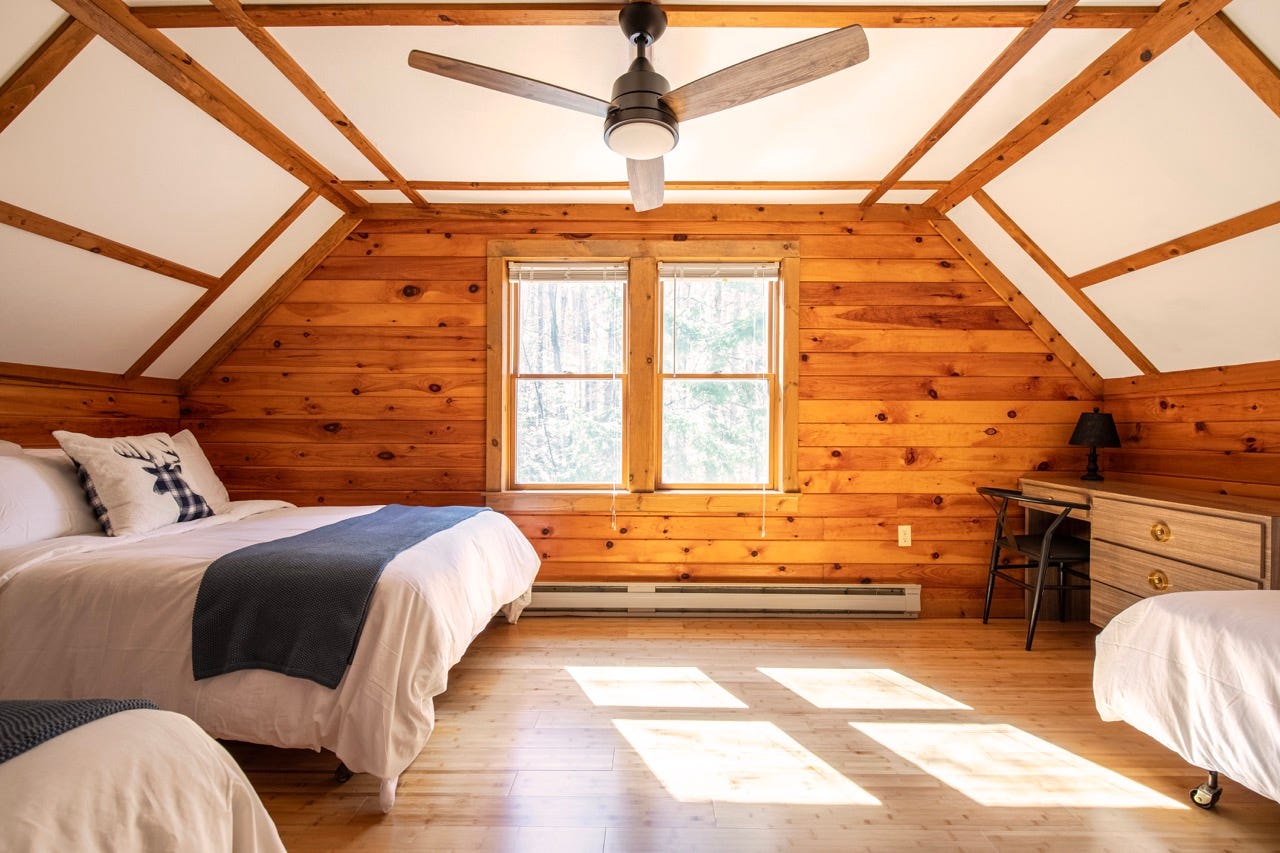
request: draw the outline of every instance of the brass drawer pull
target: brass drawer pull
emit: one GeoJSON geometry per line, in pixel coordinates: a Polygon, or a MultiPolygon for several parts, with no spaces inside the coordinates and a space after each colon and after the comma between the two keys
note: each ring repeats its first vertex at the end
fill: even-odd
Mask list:
{"type": "Polygon", "coordinates": [[[1161,592],[1167,590],[1170,585],[1169,580],[1166,574],[1159,570],[1154,570],[1149,573],[1147,577],[1147,581],[1154,591],[1161,592]]]}
{"type": "Polygon", "coordinates": [[[1155,522],[1150,529],[1150,534],[1153,540],[1157,542],[1167,542],[1171,537],[1171,530],[1169,526],[1163,522],[1155,522]]]}

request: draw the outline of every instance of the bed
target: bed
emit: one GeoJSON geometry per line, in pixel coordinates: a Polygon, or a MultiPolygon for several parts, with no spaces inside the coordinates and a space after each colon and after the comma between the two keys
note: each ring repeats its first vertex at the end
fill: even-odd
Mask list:
{"type": "Polygon", "coordinates": [[[192,612],[204,570],[218,556],[255,543],[278,539],[373,511],[374,507],[296,507],[273,500],[222,503],[214,515],[137,534],[109,537],[98,533],[73,533],[0,550],[0,698],[144,697],[164,709],[187,715],[214,737],[285,747],[331,750],[349,771],[370,773],[381,781],[380,803],[390,811],[398,776],[422,750],[434,724],[433,697],[446,690],[448,670],[498,611],[513,623],[527,603],[539,560],[529,543],[505,515],[484,511],[402,552],[388,564],[376,586],[353,659],[336,689],[267,670],[244,670],[197,681],[192,676],[192,612]]]}
{"type": "Polygon", "coordinates": [[[1280,802],[1280,590],[1171,593],[1144,599],[1118,614],[1097,637],[1094,688],[1097,707],[1104,721],[1123,720],[1156,739],[1190,763],[1210,771],[1209,781],[1190,792],[1194,803],[1210,809],[1220,796],[1216,775],[1219,771],[1262,795],[1280,802]]]}
{"type": "Polygon", "coordinates": [[[235,851],[239,853],[271,853],[285,849],[257,794],[231,756],[192,721],[172,712],[139,709],[121,711],[74,728],[0,764],[0,848],[10,851],[98,850],[163,851],[235,851]]]}

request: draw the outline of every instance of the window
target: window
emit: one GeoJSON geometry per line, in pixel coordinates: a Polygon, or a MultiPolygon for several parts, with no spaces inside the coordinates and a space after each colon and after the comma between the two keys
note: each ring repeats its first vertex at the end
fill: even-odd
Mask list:
{"type": "Polygon", "coordinates": [[[555,257],[567,244],[562,241],[494,241],[490,247],[490,376],[487,478],[489,491],[716,492],[795,491],[796,374],[798,355],[794,244],[714,242],[727,256],[713,261],[696,255],[698,244],[619,241],[572,244],[582,258],[555,257]]]}

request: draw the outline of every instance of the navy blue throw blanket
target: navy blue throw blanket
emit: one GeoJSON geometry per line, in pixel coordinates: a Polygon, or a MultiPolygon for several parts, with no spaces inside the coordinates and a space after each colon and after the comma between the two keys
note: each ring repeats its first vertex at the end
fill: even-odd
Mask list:
{"type": "Polygon", "coordinates": [[[22,754],[59,735],[85,724],[121,711],[140,709],[157,709],[150,701],[138,699],[122,700],[91,699],[87,700],[0,700],[0,764],[22,754]]]}
{"type": "Polygon", "coordinates": [[[386,565],[403,550],[488,508],[467,506],[429,507],[390,505],[369,514],[350,518],[296,535],[248,546],[217,558],[205,571],[196,599],[192,629],[193,674],[196,680],[244,669],[264,669],[311,680],[330,688],[336,688],[355,654],[374,588],[386,565]]]}

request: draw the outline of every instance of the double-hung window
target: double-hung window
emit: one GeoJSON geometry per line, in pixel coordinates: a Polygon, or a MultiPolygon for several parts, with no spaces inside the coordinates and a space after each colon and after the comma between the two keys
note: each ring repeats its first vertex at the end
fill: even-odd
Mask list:
{"type": "Polygon", "coordinates": [[[555,490],[649,493],[690,492],[795,491],[796,372],[798,360],[795,258],[789,244],[749,244],[722,261],[694,255],[685,244],[608,241],[579,258],[549,257],[564,244],[531,241],[490,246],[490,342],[487,482],[490,491],[555,490]]]}

